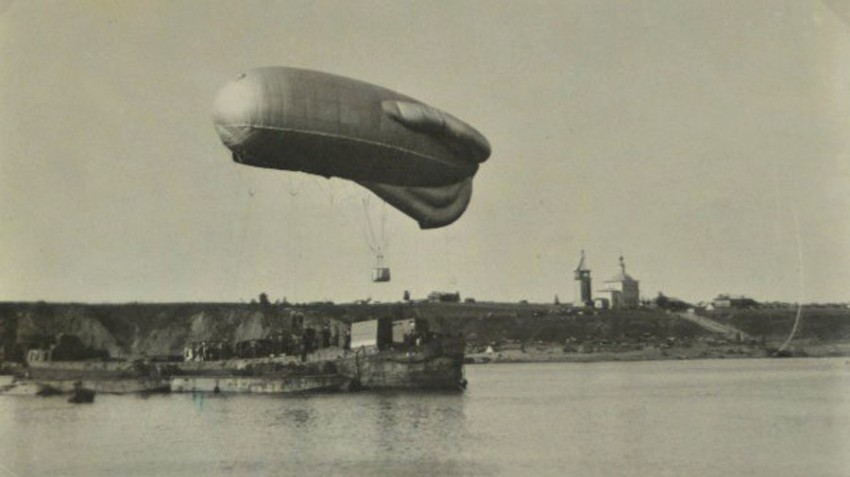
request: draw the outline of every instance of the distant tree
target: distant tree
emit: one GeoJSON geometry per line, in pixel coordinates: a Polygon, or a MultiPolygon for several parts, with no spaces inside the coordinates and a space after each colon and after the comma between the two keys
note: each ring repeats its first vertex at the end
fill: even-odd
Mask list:
{"type": "Polygon", "coordinates": [[[407,290],[405,290],[403,296],[403,300],[406,301],[410,301],[410,292],[407,290]]]}
{"type": "Polygon", "coordinates": [[[676,298],[671,298],[664,295],[663,293],[659,292],[659,293],[655,300],[657,307],[662,309],[674,311],[682,311],[691,308],[690,304],[676,298]]]}
{"type": "Polygon", "coordinates": [[[266,293],[264,292],[263,292],[259,294],[259,303],[264,306],[268,306],[271,304],[266,293]]]}
{"type": "Polygon", "coordinates": [[[554,304],[556,305],[560,305],[559,295],[558,297],[557,293],[554,298],[554,304]]]}

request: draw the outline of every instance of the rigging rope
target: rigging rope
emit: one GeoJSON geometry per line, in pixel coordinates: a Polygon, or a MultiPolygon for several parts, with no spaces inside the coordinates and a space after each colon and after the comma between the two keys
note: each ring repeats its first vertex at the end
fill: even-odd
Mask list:
{"type": "Polygon", "coordinates": [[[244,281],[245,268],[242,266],[245,261],[245,252],[248,235],[252,220],[254,201],[255,192],[251,184],[243,174],[241,167],[236,167],[236,174],[239,180],[245,188],[248,196],[244,203],[245,207],[240,221],[234,221],[234,225],[238,227],[234,233],[234,237],[237,241],[236,249],[236,277],[235,279],[237,287],[241,286],[244,281]]]}
{"type": "Polygon", "coordinates": [[[784,342],[780,346],[776,352],[778,354],[783,352],[793,339],[799,327],[802,318],[804,277],[803,266],[803,260],[802,241],[798,217],[795,208],[791,210],[794,221],[796,234],[795,235],[797,244],[798,256],[798,270],[799,292],[796,317],[790,333],[784,342]]]}
{"type": "Polygon", "coordinates": [[[381,206],[380,229],[376,232],[370,211],[371,196],[363,197],[363,203],[366,227],[368,245],[373,252],[380,255],[388,248],[388,242],[386,238],[386,203],[382,201],[381,206]]]}

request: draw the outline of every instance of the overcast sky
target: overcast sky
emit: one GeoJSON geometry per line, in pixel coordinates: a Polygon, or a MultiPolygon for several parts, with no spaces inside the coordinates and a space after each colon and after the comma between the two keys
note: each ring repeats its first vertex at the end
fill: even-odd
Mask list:
{"type": "MultiPolygon", "coordinates": [[[[616,271],[620,253],[647,298],[663,293],[698,302],[729,291],[763,300],[850,301],[850,9],[841,1],[420,1],[79,1],[0,1],[0,300],[99,301],[239,301],[267,292],[272,299],[349,301],[361,298],[398,301],[406,288],[419,298],[434,290],[447,290],[484,300],[572,301],[573,271],[584,248],[597,290],[616,271]],[[212,128],[211,107],[217,90],[247,68],[283,65],[321,70],[378,84],[434,105],[472,124],[490,139],[494,152],[475,177],[472,203],[464,216],[446,228],[421,232],[414,221],[389,207],[384,210],[393,282],[375,285],[369,280],[374,258],[365,235],[364,189],[341,180],[252,168],[234,163],[212,128]]],[[[377,224],[383,211],[374,197],[370,212],[377,224]]]]}

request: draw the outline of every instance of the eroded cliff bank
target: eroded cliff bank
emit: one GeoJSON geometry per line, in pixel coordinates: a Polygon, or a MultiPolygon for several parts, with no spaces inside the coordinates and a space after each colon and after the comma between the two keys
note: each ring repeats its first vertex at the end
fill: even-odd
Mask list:
{"type": "MultiPolygon", "coordinates": [[[[561,306],[534,304],[474,303],[319,304],[299,305],[208,303],[166,304],[63,304],[38,302],[34,303],[0,303],[0,340],[6,361],[19,360],[28,349],[50,343],[64,346],[69,358],[139,358],[180,359],[185,343],[212,340],[235,342],[265,338],[287,330],[296,315],[307,323],[333,319],[350,322],[387,316],[398,318],[420,317],[441,321],[445,330],[466,337],[469,355],[486,353],[488,347],[519,360],[553,360],[573,356],[585,361],[591,355],[663,357],[694,354],[674,350],[699,350],[708,345],[711,349],[733,350],[732,354],[756,356],[782,342],[791,330],[795,314],[794,309],[729,310],[707,314],[708,318],[743,331],[740,338],[732,338],[660,309],[617,311],[576,310],[561,306]]],[[[846,308],[806,307],[796,339],[798,346],[831,354],[844,354],[850,341],[850,311],[846,308]]]]}

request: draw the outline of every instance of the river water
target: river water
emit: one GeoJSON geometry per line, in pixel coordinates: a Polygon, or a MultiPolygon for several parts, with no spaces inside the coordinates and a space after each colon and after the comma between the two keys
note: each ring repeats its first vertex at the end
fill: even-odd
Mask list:
{"type": "Polygon", "coordinates": [[[0,476],[78,476],[356,475],[417,475],[734,476],[850,476],[850,360],[836,359],[733,360],[602,363],[498,364],[465,367],[470,386],[466,393],[368,393],[290,397],[173,394],[146,397],[98,395],[93,405],[71,405],[62,398],[0,397],[0,476]]]}

